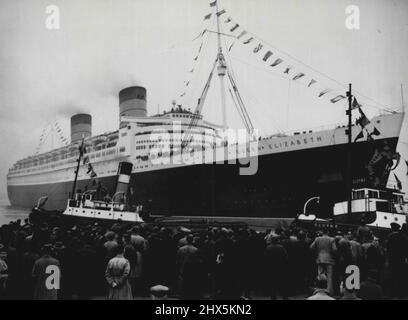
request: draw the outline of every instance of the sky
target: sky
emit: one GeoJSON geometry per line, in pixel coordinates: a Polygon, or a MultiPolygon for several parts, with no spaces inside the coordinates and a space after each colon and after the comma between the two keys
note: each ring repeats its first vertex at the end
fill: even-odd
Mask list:
{"type": "MultiPolygon", "coordinates": [[[[209,0],[0,0],[0,133],[2,140],[0,147],[0,198],[6,197],[6,171],[16,161],[35,152],[43,129],[57,120],[67,139],[69,135],[69,117],[78,112],[92,113],[94,134],[116,130],[118,125],[118,91],[126,86],[142,85],[147,88],[148,113],[153,114],[170,108],[173,100],[187,108],[194,109],[216,55],[216,36],[210,32],[193,41],[204,29],[216,30],[215,20],[202,20],[210,11],[209,0]],[[59,8],[60,28],[52,31],[46,28],[46,7],[53,4],[59,8]],[[203,47],[198,60],[193,60],[202,41],[203,47]],[[187,95],[179,97],[185,90],[187,95]]],[[[249,46],[237,41],[226,56],[254,126],[263,134],[328,125],[345,122],[345,100],[332,105],[328,98],[316,98],[320,90],[327,87],[334,93],[345,94],[347,83],[352,83],[356,95],[368,116],[375,116],[382,107],[397,111],[402,110],[401,83],[404,89],[406,105],[408,100],[408,0],[219,0],[219,8],[227,11],[221,18],[221,28],[226,34],[235,22],[256,38],[249,46]],[[346,29],[346,7],[351,4],[358,6],[360,13],[360,30],[346,29]],[[272,68],[262,61],[262,55],[268,48],[285,61],[280,67],[272,68]],[[290,81],[284,77],[282,67],[292,65],[295,72],[302,72],[307,75],[298,81],[290,81]],[[265,47],[256,55],[252,50],[259,42],[265,47]],[[310,89],[305,85],[310,77],[318,80],[310,89]],[[223,23],[230,16],[233,24],[223,23]]],[[[209,92],[203,112],[207,120],[221,124],[219,81],[216,76],[209,92]]],[[[227,119],[230,127],[241,128],[242,124],[227,91],[227,119]]],[[[41,152],[59,146],[58,139],[49,138],[41,148],[41,152]]],[[[401,146],[408,146],[408,130],[405,123],[401,146]]],[[[223,36],[224,53],[233,41],[231,37],[223,36]]]]}

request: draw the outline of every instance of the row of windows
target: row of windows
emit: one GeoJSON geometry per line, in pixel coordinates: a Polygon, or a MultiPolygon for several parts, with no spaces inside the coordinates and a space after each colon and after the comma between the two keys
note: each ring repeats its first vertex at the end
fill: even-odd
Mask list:
{"type": "Polygon", "coordinates": [[[175,114],[171,116],[174,118],[194,118],[190,115],[183,115],[175,114]]]}
{"type": "MultiPolygon", "coordinates": [[[[74,153],[74,157],[69,159],[65,161],[60,161],[60,162],[45,166],[42,166],[41,160],[39,163],[40,166],[34,167],[30,167],[29,166],[27,170],[21,170],[17,167],[14,171],[20,170],[19,171],[19,173],[27,173],[34,172],[42,170],[52,169],[64,166],[64,165],[75,162],[77,157],[80,155],[78,153],[74,153]]],[[[116,148],[109,150],[91,154],[88,158],[93,159],[111,155],[116,154],[116,148]]],[[[26,168],[21,168],[24,169],[26,168]]]]}
{"type": "MultiPolygon", "coordinates": [[[[161,142],[180,142],[184,140],[182,139],[176,139],[170,138],[172,139],[166,139],[148,140],[141,140],[136,142],[136,144],[156,143],[161,142]]],[[[194,137],[190,140],[192,141],[201,142],[213,142],[213,139],[203,139],[199,137],[194,137]]]]}
{"type": "MultiPolygon", "coordinates": [[[[170,130],[161,129],[156,132],[149,131],[143,132],[139,132],[134,135],[136,136],[145,135],[149,135],[153,133],[156,134],[160,133],[173,134],[184,134],[185,132],[184,130],[178,131],[176,131],[170,130]]],[[[215,135],[213,131],[214,130],[212,130],[208,132],[203,132],[199,130],[190,129],[190,133],[204,135],[208,135],[213,136],[215,135]]],[[[187,127],[187,125],[184,126],[187,127]]]]}
{"type": "MultiPolygon", "coordinates": [[[[70,160],[58,163],[58,166],[69,163],[75,160],[71,158],[77,158],[79,154],[78,151],[73,151],[73,152],[61,154],[60,156],[56,155],[47,159],[40,160],[38,159],[33,160],[29,163],[17,164],[14,169],[16,170],[23,169],[40,166],[45,164],[52,163],[66,159],[70,160]]],[[[116,145],[116,141],[107,144],[103,144],[98,146],[94,148],[88,148],[88,153],[91,153],[97,151],[114,147],[116,145]]],[[[44,168],[53,168],[56,166],[54,165],[43,167],[44,168]]],[[[116,153],[109,150],[107,154],[111,154],[116,153]]],[[[101,155],[105,155],[104,153],[101,155]]]]}

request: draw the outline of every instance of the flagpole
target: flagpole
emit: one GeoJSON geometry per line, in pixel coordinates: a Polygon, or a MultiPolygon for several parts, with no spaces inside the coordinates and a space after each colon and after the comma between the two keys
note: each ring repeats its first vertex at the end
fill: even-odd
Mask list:
{"type": "Polygon", "coordinates": [[[348,116],[348,128],[347,132],[348,138],[348,143],[347,166],[347,194],[348,192],[347,202],[348,214],[350,215],[352,211],[352,85],[353,84],[349,83],[349,90],[346,94],[348,98],[348,105],[349,103],[348,109],[346,113],[348,116]]]}

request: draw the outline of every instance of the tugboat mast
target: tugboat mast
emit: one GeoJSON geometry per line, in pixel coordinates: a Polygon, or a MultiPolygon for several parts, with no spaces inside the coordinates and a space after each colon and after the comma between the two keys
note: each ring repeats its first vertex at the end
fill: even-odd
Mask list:
{"type": "Polygon", "coordinates": [[[80,164],[83,154],[84,143],[84,139],[82,139],[82,142],[80,146],[79,147],[79,156],[77,160],[77,164],[75,172],[75,176],[73,185],[72,190],[71,198],[73,198],[75,195],[77,180],[79,172],[80,164]]]}
{"type": "Polygon", "coordinates": [[[347,187],[346,185],[348,195],[347,200],[347,211],[349,215],[352,213],[352,85],[350,82],[349,87],[349,91],[347,92],[348,102],[348,111],[347,109],[346,113],[348,116],[348,128],[347,133],[348,139],[348,143],[347,166],[347,187]]]}

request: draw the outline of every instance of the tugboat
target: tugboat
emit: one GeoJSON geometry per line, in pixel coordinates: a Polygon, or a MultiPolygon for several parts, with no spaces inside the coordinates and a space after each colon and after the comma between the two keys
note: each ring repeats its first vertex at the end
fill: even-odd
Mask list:
{"type": "MultiPolygon", "coordinates": [[[[85,152],[84,138],[82,143],[79,149],[79,156],[77,160],[77,168],[75,172],[75,177],[72,189],[73,198],[68,199],[67,206],[62,214],[65,216],[71,216],[92,219],[117,220],[136,223],[143,223],[144,221],[138,213],[142,211],[142,206],[132,206],[128,203],[127,198],[128,189],[133,163],[125,162],[120,162],[118,168],[115,194],[111,197],[107,194],[101,197],[102,185],[98,183],[98,190],[88,190],[82,193],[76,191],[76,186],[78,178],[78,174],[80,165],[85,152]]],[[[88,159],[84,158],[84,163],[88,163],[89,171],[93,175],[93,168],[88,159]]],[[[92,181],[96,184],[96,180],[92,181]]]]}
{"type": "Polygon", "coordinates": [[[352,208],[351,213],[348,213],[347,206],[347,201],[339,202],[335,204],[333,211],[335,221],[340,224],[365,225],[371,227],[382,229],[391,229],[391,224],[396,223],[401,226],[407,222],[408,210],[408,204],[404,199],[404,193],[393,189],[384,189],[360,188],[352,191],[352,208]]]}
{"type": "Polygon", "coordinates": [[[142,210],[141,206],[137,206],[135,211],[130,211],[127,203],[126,202],[126,196],[125,192],[117,192],[109,202],[108,198],[104,201],[94,200],[96,194],[96,190],[89,190],[83,193],[77,193],[74,199],[69,199],[63,215],[94,219],[119,220],[129,222],[140,223],[144,222],[138,213],[142,210]]]}
{"type": "Polygon", "coordinates": [[[405,193],[395,189],[386,188],[384,189],[362,188],[352,190],[351,208],[351,212],[348,211],[348,201],[343,201],[335,203],[333,209],[333,217],[330,219],[322,219],[313,214],[301,213],[293,223],[305,227],[341,229],[345,228],[352,229],[362,226],[366,226],[378,230],[391,230],[391,225],[395,223],[401,226],[408,222],[408,202],[404,199],[405,193]]]}

